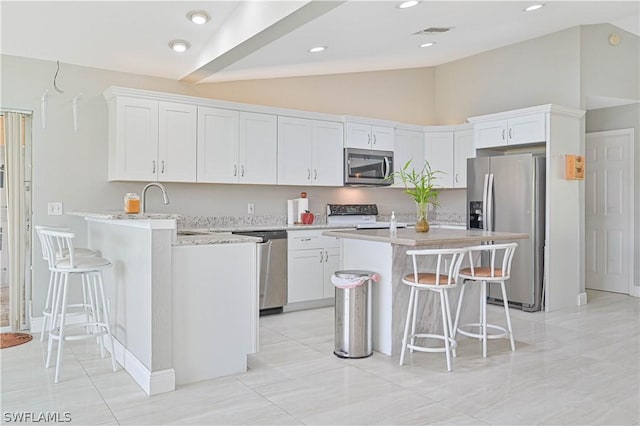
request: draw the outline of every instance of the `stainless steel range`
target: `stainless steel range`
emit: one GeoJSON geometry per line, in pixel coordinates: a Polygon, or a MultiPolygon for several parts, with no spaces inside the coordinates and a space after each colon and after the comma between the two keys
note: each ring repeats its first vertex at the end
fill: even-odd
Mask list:
{"type": "MultiPolygon", "coordinates": [[[[327,204],[327,223],[331,225],[340,225],[357,227],[355,229],[382,229],[389,228],[389,222],[381,222],[377,221],[378,209],[376,204],[327,204]]],[[[398,223],[398,228],[407,227],[407,223],[398,223]]]]}

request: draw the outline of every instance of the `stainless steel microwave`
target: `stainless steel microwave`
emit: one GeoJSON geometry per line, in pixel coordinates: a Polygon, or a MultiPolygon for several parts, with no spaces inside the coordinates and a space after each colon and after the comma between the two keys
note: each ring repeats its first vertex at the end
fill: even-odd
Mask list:
{"type": "Polygon", "coordinates": [[[393,162],[393,152],[351,148],[346,148],[344,154],[344,169],[345,185],[354,186],[389,186],[394,182],[388,178],[394,173],[393,162]]]}

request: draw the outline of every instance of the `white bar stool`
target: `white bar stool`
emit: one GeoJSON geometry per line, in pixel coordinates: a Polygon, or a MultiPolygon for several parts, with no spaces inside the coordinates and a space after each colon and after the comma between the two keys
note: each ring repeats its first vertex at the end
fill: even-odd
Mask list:
{"type": "MultiPolygon", "coordinates": [[[[51,322],[52,302],[57,296],[57,292],[59,287],[58,282],[58,274],[54,272],[50,272],[50,274],[45,305],[43,312],[43,321],[40,340],[44,342],[45,331],[49,331],[51,327],[51,322]],[[49,323],[49,328],[46,327],[49,323]]],[[[35,228],[41,244],[42,252],[42,256],[45,261],[49,262],[49,258],[46,245],[41,234],[41,230],[46,229],[65,231],[69,231],[69,228],[57,227],[53,227],[36,225],[35,228]]],[[[75,256],[84,257],[92,257],[97,255],[97,251],[86,248],[78,248],[74,248],[75,256]]],[[[86,297],[86,284],[83,278],[83,304],[79,304],[72,306],[75,308],[81,308],[81,312],[76,313],[85,313],[89,307],[86,297]]],[[[61,259],[69,256],[69,251],[68,247],[55,247],[55,259],[61,259]]],[[[53,265],[48,264],[50,271],[53,265]]]]}
{"type": "Polygon", "coordinates": [[[104,357],[104,348],[102,336],[107,336],[107,341],[111,354],[112,366],[114,373],[117,369],[113,346],[113,340],[110,328],[110,321],[103,287],[102,270],[111,267],[111,262],[101,257],[76,257],[73,242],[74,236],[73,232],[47,229],[42,229],[40,232],[47,247],[48,258],[51,265],[51,272],[58,274],[61,288],[53,299],[50,320],[52,325],[49,334],[46,368],[50,368],[52,348],[54,339],[58,341],[58,349],[54,382],[58,384],[60,373],[64,341],[69,340],[79,340],[89,338],[99,338],[101,356],[104,357]],[[86,284],[86,294],[90,308],[90,315],[85,323],[66,325],[67,309],[71,305],[67,305],[69,278],[72,274],[80,274],[86,284]],[[56,249],[65,246],[68,250],[69,256],[60,259],[55,257],[56,249]],[[84,334],[67,334],[71,328],[84,328],[84,334]]]}
{"type": "Polygon", "coordinates": [[[483,357],[487,357],[487,339],[510,338],[511,351],[515,351],[515,345],[509,311],[505,283],[510,277],[510,273],[513,256],[517,247],[517,243],[503,244],[481,245],[468,248],[470,266],[460,269],[458,276],[461,282],[461,287],[454,325],[454,334],[459,333],[466,336],[481,339],[483,346],[483,357]],[[481,286],[480,305],[480,318],[478,323],[473,323],[458,325],[460,313],[467,281],[479,282],[481,286]],[[507,328],[487,323],[487,283],[500,283],[505,313],[507,328]],[[476,266],[476,263],[480,264],[479,260],[486,260],[482,263],[490,266],[476,266]],[[468,328],[478,328],[478,332],[469,331],[468,328]],[[488,329],[497,330],[499,333],[489,333],[488,329]]]}
{"type": "Polygon", "coordinates": [[[423,352],[446,352],[447,371],[451,371],[451,351],[454,355],[457,344],[453,335],[453,331],[448,293],[449,289],[456,287],[458,272],[467,249],[425,249],[423,250],[408,250],[407,255],[412,255],[413,273],[403,277],[402,282],[410,287],[410,293],[399,365],[403,365],[405,352],[408,347],[412,353],[415,350],[423,352]],[[416,332],[416,313],[418,305],[418,294],[423,291],[439,293],[443,326],[443,335],[416,332]],[[417,256],[431,257],[435,259],[435,272],[419,272],[417,262],[417,256]],[[416,345],[415,338],[428,338],[442,340],[444,347],[433,347],[416,345]],[[411,323],[411,333],[408,332],[411,323]]]}

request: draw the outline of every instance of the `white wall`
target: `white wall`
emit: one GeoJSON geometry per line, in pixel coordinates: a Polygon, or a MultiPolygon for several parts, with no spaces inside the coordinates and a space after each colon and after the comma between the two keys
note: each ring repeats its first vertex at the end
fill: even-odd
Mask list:
{"type": "Polygon", "coordinates": [[[468,117],[550,103],[575,108],[580,108],[580,27],[574,27],[569,29],[483,53],[436,67],[435,77],[436,93],[435,99],[437,124],[452,124],[461,123],[468,117]]]}

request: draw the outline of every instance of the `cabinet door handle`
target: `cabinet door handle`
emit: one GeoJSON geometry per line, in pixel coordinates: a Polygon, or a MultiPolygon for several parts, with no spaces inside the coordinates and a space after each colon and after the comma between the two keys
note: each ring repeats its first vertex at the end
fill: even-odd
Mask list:
{"type": "Polygon", "coordinates": [[[314,180],[317,180],[317,169],[314,169],[314,180]]]}
{"type": "Polygon", "coordinates": [[[374,134],[373,137],[373,143],[375,146],[376,142],[376,134],[374,134]]]}
{"type": "Polygon", "coordinates": [[[457,172],[455,175],[455,183],[458,183],[459,179],[458,174],[457,172]]]}
{"type": "Polygon", "coordinates": [[[512,139],[513,138],[512,133],[512,128],[509,128],[509,135],[508,133],[509,139],[512,139]]]}
{"type": "Polygon", "coordinates": [[[234,171],[233,176],[236,177],[237,175],[237,165],[234,165],[234,171]]]}
{"type": "Polygon", "coordinates": [[[366,144],[371,145],[371,134],[368,134],[368,143],[366,144]]]}
{"type": "Polygon", "coordinates": [[[502,134],[501,136],[502,140],[505,140],[505,129],[502,129],[502,134]]]}
{"type": "Polygon", "coordinates": [[[244,177],[245,172],[245,168],[243,164],[241,167],[241,177],[244,177]]]}
{"type": "Polygon", "coordinates": [[[156,162],[154,159],[152,162],[152,173],[155,174],[156,172],[156,162]]]}
{"type": "Polygon", "coordinates": [[[307,169],[308,173],[307,179],[310,180],[311,178],[311,169],[309,168],[307,169]]]}
{"type": "Polygon", "coordinates": [[[328,255],[329,257],[328,251],[325,251],[325,263],[328,262],[328,255]]]}
{"type": "Polygon", "coordinates": [[[320,263],[323,263],[323,254],[324,254],[322,250],[320,252],[320,263]]]}
{"type": "Polygon", "coordinates": [[[311,241],[311,238],[301,238],[300,241],[311,241]]]}
{"type": "Polygon", "coordinates": [[[163,159],[161,162],[161,173],[164,174],[165,170],[165,162],[163,159]]]}

